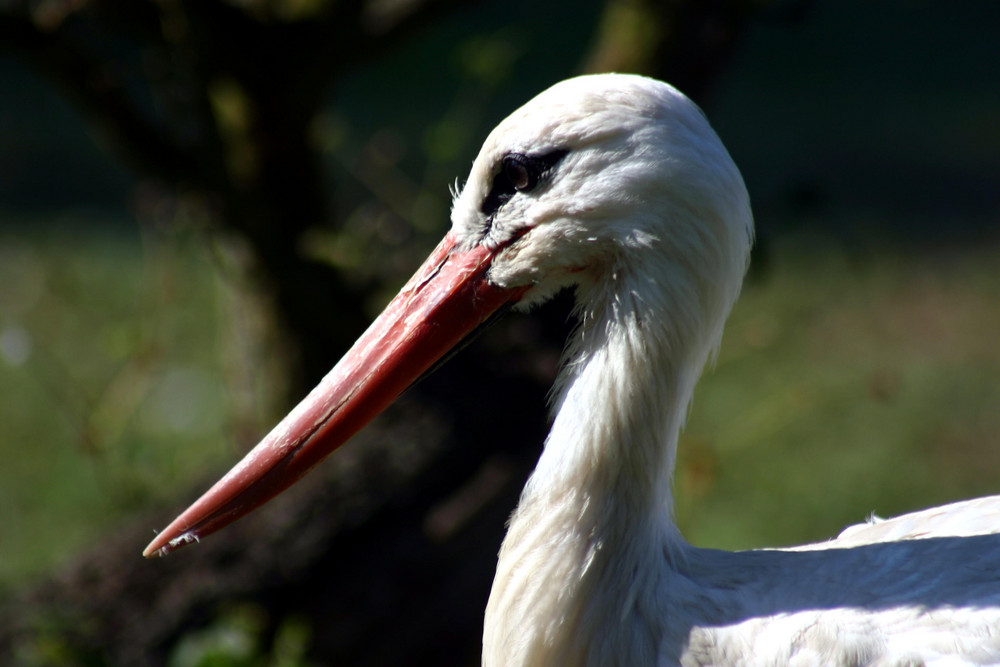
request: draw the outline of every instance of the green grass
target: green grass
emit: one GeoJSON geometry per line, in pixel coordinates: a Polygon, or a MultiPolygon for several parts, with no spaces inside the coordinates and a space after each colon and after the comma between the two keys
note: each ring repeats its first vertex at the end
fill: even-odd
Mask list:
{"type": "MultiPolygon", "coordinates": [[[[1000,489],[1000,246],[901,255],[884,250],[860,257],[814,239],[784,239],[771,246],[768,267],[749,281],[727,329],[718,363],[699,387],[681,447],[676,486],[678,520],[686,536],[696,544],[734,549],[826,538],[873,512],[885,515],[1000,489]]],[[[8,229],[0,233],[0,424],[0,587],[46,572],[138,510],[166,506],[195,479],[209,479],[274,418],[272,395],[265,389],[277,374],[267,370],[266,337],[242,302],[241,290],[221,275],[203,236],[189,231],[136,233],[57,228],[39,234],[8,229]]]]}
{"type": "Polygon", "coordinates": [[[677,478],[678,521],[693,543],[728,548],[744,548],[825,539],[874,512],[882,517],[970,496],[1000,492],[1000,276],[998,247],[894,255],[891,251],[855,260],[832,247],[787,240],[773,248],[774,260],[766,274],[748,283],[729,323],[716,370],[707,374],[698,389],[687,431],[682,439],[677,478]]]}
{"type": "Polygon", "coordinates": [[[0,425],[0,587],[41,573],[66,559],[139,509],[169,505],[176,492],[234,458],[234,437],[253,413],[233,386],[232,367],[254,368],[227,334],[234,326],[233,291],[219,275],[201,236],[189,232],[140,234],[121,230],[94,231],[91,224],[31,231],[0,231],[0,425]]]}

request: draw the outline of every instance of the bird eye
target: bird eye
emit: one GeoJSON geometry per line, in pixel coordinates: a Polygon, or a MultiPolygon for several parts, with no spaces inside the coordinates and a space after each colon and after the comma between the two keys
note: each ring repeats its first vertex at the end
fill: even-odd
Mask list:
{"type": "Polygon", "coordinates": [[[510,183],[516,191],[526,191],[532,189],[537,185],[540,175],[537,169],[536,165],[532,164],[527,157],[520,155],[508,155],[503,159],[502,168],[505,177],[510,183]]]}
{"type": "Polygon", "coordinates": [[[526,192],[535,188],[542,181],[548,178],[553,169],[568,152],[567,150],[553,150],[546,153],[530,155],[518,153],[509,153],[502,158],[499,171],[495,175],[490,189],[479,208],[488,217],[493,215],[518,192],[526,192]]]}

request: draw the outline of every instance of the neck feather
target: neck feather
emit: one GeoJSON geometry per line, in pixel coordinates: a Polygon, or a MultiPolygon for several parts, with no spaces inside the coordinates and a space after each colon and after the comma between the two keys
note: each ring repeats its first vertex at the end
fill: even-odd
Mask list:
{"type": "MultiPolygon", "coordinates": [[[[506,648],[505,664],[601,664],[604,657],[619,662],[623,656],[600,656],[586,639],[600,635],[590,623],[606,623],[609,609],[622,609],[622,632],[648,632],[652,641],[617,643],[637,648],[655,646],[662,621],[663,579],[686,548],[673,523],[670,485],[678,438],[695,383],[716,337],[705,337],[694,314],[680,302],[685,294],[664,294],[653,273],[621,269],[578,291],[580,325],[569,347],[556,395],[556,416],[541,459],[525,489],[502,548],[494,588],[487,611],[484,660],[493,646],[506,648]]],[[[635,664],[652,664],[654,656],[636,656],[635,664]]]]}

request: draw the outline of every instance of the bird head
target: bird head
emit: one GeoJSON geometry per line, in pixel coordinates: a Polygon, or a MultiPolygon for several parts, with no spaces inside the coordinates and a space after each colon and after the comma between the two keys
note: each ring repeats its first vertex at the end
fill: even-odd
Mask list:
{"type": "Polygon", "coordinates": [[[705,283],[700,297],[718,301],[725,313],[738,292],[746,266],[753,232],[749,200],[739,172],[700,109],[676,89],[660,81],[633,75],[604,74],[576,77],[550,87],[505,119],[488,136],[452,209],[452,233],[461,247],[484,246],[495,252],[488,275],[500,287],[530,286],[520,303],[536,304],[564,286],[604,284],[627,268],[638,269],[676,284],[705,283]]]}
{"type": "Polygon", "coordinates": [[[743,277],[752,234],[748,199],[739,173],[700,110],[679,92],[662,82],[631,75],[594,75],[570,79],[543,92],[502,122],[488,137],[452,209],[452,228],[409,282],[322,382],[222,479],[156,537],[143,553],[160,556],[228,525],[287,488],[390,404],[413,382],[506,303],[538,303],[563,287],[576,285],[578,302],[643,288],[667,312],[681,312],[684,325],[673,328],[714,344],[743,277]]]}

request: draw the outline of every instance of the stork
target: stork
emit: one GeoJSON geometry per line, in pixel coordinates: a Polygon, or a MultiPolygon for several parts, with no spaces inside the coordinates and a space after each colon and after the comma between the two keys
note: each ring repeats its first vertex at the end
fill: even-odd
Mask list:
{"type": "Polygon", "coordinates": [[[1000,664],[1000,495],[852,527],[830,542],[788,549],[727,552],[694,547],[683,540],[672,518],[671,479],[678,440],[696,381],[720,343],[724,322],[740,290],[754,234],[749,200],[739,171],[698,107],[670,85],[636,75],[581,76],[554,85],[504,120],[488,137],[453,205],[451,229],[419,270],[324,380],[238,465],[155,538],[144,555],[163,555],[229,524],[285,489],[365,425],[439,359],[507,303],[530,308],[567,286],[575,290],[577,328],[569,341],[553,395],[554,420],[539,461],[523,492],[502,547],[485,619],[482,663],[489,667],[703,665],[946,665],[1000,664]]]}

